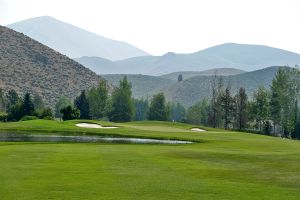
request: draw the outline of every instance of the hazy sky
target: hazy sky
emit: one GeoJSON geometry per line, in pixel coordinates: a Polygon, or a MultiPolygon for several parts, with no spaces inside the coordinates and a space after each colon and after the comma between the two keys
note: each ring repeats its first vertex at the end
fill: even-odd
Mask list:
{"type": "Polygon", "coordinates": [[[253,44],[263,44],[288,50],[300,53],[300,0],[0,0],[0,24],[4,25],[30,18],[44,15],[48,15],[109,38],[128,42],[152,54],[157,55],[163,54],[169,51],[180,53],[188,53],[197,51],[213,45],[229,42],[253,44]]]}

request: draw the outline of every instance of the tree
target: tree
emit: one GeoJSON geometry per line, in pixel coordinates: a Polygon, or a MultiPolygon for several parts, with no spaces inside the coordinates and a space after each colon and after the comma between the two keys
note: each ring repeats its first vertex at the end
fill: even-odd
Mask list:
{"type": "Polygon", "coordinates": [[[23,114],[28,116],[32,116],[34,113],[34,105],[32,101],[30,93],[25,93],[23,100],[23,114]]]}
{"type": "Polygon", "coordinates": [[[227,86],[224,93],[220,96],[221,105],[221,109],[223,113],[224,123],[224,128],[227,130],[229,126],[230,123],[232,123],[233,111],[234,106],[233,103],[233,99],[230,92],[230,88],[231,87],[227,86]]]}
{"type": "Polygon", "coordinates": [[[211,97],[210,108],[208,117],[208,121],[209,125],[215,128],[219,126],[220,126],[221,122],[221,98],[220,98],[223,93],[223,88],[224,84],[223,79],[222,77],[217,77],[216,73],[212,78],[211,83],[211,88],[212,92],[211,97]]]}
{"type": "Polygon", "coordinates": [[[78,119],[80,115],[80,111],[76,108],[73,108],[73,107],[69,105],[69,106],[66,107],[61,109],[62,117],[62,118],[64,121],[67,120],[78,119]]]}
{"type": "Polygon", "coordinates": [[[186,120],[185,116],[186,112],[185,108],[179,103],[173,104],[175,103],[171,103],[170,106],[170,121],[181,122],[185,122],[186,120]]]}
{"type": "Polygon", "coordinates": [[[298,68],[289,68],[285,67],[279,69],[275,76],[276,77],[272,80],[271,91],[271,98],[270,102],[271,108],[271,116],[274,123],[274,127],[273,132],[276,133],[276,125],[282,126],[283,130],[283,134],[287,133],[287,137],[291,138],[296,126],[297,121],[298,117],[298,102],[297,100],[299,96],[300,86],[300,73],[298,68]]]}
{"type": "Polygon", "coordinates": [[[51,108],[50,107],[46,107],[48,108],[40,109],[38,113],[37,111],[37,117],[41,119],[53,119],[53,113],[51,108]]]}
{"type": "Polygon", "coordinates": [[[252,110],[254,113],[257,124],[258,122],[259,130],[262,131],[262,128],[269,116],[269,108],[270,110],[269,103],[269,94],[267,90],[263,87],[259,87],[257,91],[255,92],[254,93],[254,97],[253,108],[252,110]]]}
{"type": "Polygon", "coordinates": [[[182,74],[179,74],[178,77],[178,82],[180,82],[184,79],[183,78],[182,74]]]}
{"type": "Polygon", "coordinates": [[[7,120],[10,121],[17,121],[21,119],[24,115],[24,112],[23,103],[22,99],[18,99],[18,101],[10,106],[8,111],[8,115],[7,120]]]}
{"type": "Polygon", "coordinates": [[[6,106],[6,110],[9,110],[10,107],[15,104],[19,101],[19,97],[15,90],[9,90],[6,95],[6,99],[7,101],[6,106]]]}
{"type": "Polygon", "coordinates": [[[204,125],[208,125],[208,118],[210,110],[210,105],[208,100],[207,99],[203,99],[202,101],[195,104],[189,108],[188,108],[186,116],[187,120],[188,123],[195,124],[204,125]]]}
{"type": "Polygon", "coordinates": [[[95,119],[103,118],[106,115],[107,111],[107,110],[108,90],[106,81],[103,79],[101,79],[97,87],[95,88],[94,86],[88,93],[88,97],[90,112],[90,116],[95,119]]]}
{"type": "Polygon", "coordinates": [[[149,110],[148,115],[148,119],[150,120],[167,121],[169,115],[167,106],[166,105],[165,98],[163,93],[159,93],[159,94],[154,95],[151,101],[149,110]]]}
{"type": "Polygon", "coordinates": [[[241,130],[245,128],[247,123],[247,104],[248,106],[247,99],[247,95],[244,88],[240,88],[238,93],[235,97],[235,106],[236,116],[235,114],[236,120],[236,125],[239,130],[241,130]]]}
{"type": "Polygon", "coordinates": [[[90,112],[89,107],[89,103],[87,98],[85,94],[85,91],[82,91],[80,95],[81,96],[79,96],[74,100],[74,104],[77,109],[79,109],[80,113],[80,119],[89,119],[90,117],[89,110],[90,112]]]}
{"type": "Polygon", "coordinates": [[[35,94],[33,100],[33,102],[35,110],[41,110],[45,108],[45,105],[43,101],[42,97],[37,94],[35,94]]]}
{"type": "Polygon", "coordinates": [[[110,120],[116,122],[127,122],[132,120],[134,116],[134,105],[132,97],[131,86],[131,85],[128,81],[126,76],[124,76],[124,77],[119,83],[119,87],[115,88],[115,89],[112,94],[111,103],[111,110],[109,116],[110,120]]]}
{"type": "Polygon", "coordinates": [[[0,87],[0,112],[2,112],[2,113],[6,111],[5,100],[5,96],[3,91],[0,87]]]}
{"type": "Polygon", "coordinates": [[[135,116],[134,120],[137,121],[142,121],[147,119],[147,114],[149,110],[149,103],[147,99],[145,101],[142,97],[142,99],[136,99],[134,100],[135,108],[135,116]]]}
{"type": "Polygon", "coordinates": [[[62,109],[72,105],[71,101],[66,97],[64,96],[62,96],[55,105],[55,117],[60,118],[62,118],[61,108],[62,109]]]}

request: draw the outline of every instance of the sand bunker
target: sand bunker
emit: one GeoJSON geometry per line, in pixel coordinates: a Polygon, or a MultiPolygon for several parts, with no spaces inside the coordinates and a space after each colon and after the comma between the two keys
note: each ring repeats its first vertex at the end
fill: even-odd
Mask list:
{"type": "Polygon", "coordinates": [[[206,130],[198,128],[193,128],[190,130],[195,131],[201,132],[206,131],[206,130]]]}
{"type": "Polygon", "coordinates": [[[76,126],[86,128],[97,128],[106,129],[110,129],[119,128],[117,127],[112,127],[106,126],[102,126],[98,124],[83,123],[80,123],[76,124],[76,126]]]}

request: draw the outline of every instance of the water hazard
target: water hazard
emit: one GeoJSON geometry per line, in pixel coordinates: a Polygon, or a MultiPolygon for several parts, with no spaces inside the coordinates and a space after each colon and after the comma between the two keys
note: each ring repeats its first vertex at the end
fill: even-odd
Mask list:
{"type": "Polygon", "coordinates": [[[131,138],[115,137],[93,136],[73,136],[51,135],[33,135],[25,134],[5,133],[0,133],[0,141],[3,142],[64,142],[85,143],[125,143],[146,144],[189,144],[194,143],[189,141],[175,140],[162,140],[158,139],[136,138],[131,138]]]}

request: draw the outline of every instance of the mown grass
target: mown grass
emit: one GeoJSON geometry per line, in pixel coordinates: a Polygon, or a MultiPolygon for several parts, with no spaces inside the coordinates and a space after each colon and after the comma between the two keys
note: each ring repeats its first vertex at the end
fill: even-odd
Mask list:
{"type": "Polygon", "coordinates": [[[71,134],[75,132],[79,134],[88,134],[133,136],[167,138],[177,138],[200,141],[202,142],[189,145],[105,144],[90,144],[29,143],[14,143],[8,142],[0,143],[0,199],[113,199],[247,199],[251,200],[270,199],[300,199],[300,142],[284,139],[238,132],[228,132],[210,128],[208,132],[193,132],[189,131],[193,125],[159,122],[137,122],[118,124],[93,121],[96,123],[119,126],[119,129],[86,129],[73,126],[80,121],[59,122],[39,120],[31,121],[0,124],[0,131],[25,131],[33,133],[43,130],[47,131],[48,135],[52,130],[59,134],[71,134]]]}

